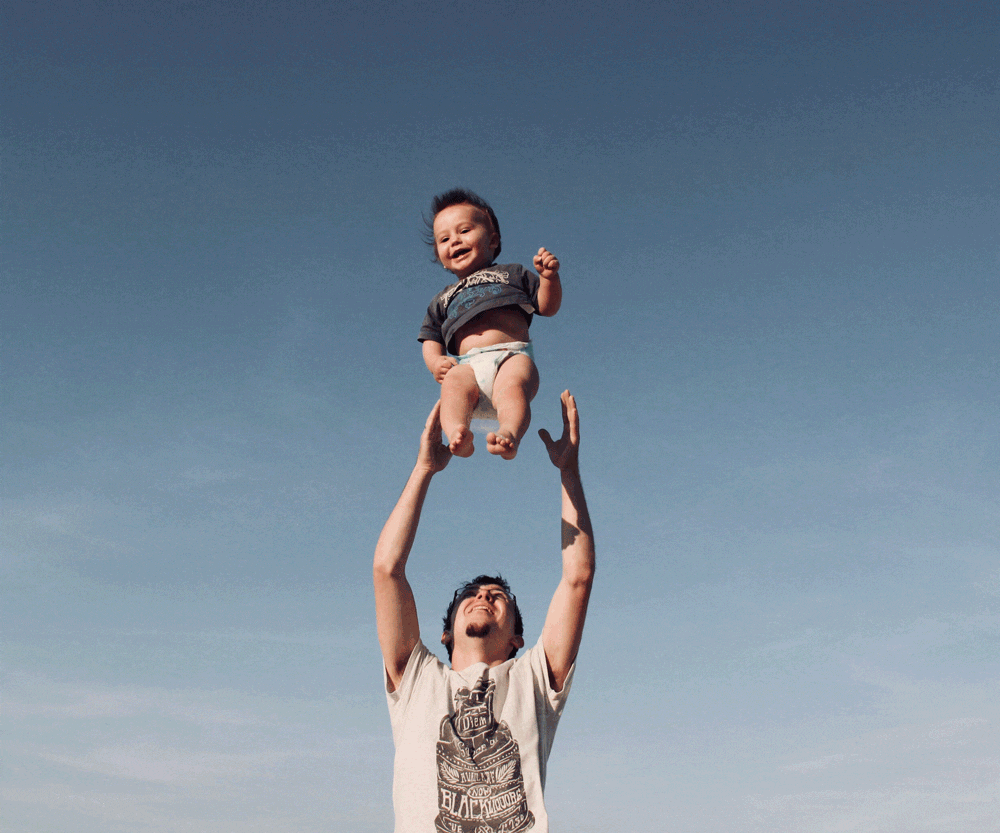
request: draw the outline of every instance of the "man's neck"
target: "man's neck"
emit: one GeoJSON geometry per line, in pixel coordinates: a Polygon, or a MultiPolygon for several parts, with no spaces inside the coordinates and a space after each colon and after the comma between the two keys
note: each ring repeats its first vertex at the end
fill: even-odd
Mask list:
{"type": "Polygon", "coordinates": [[[482,640],[475,640],[468,644],[461,646],[455,645],[452,656],[452,670],[460,672],[477,663],[484,663],[489,667],[495,667],[508,660],[509,648],[505,648],[501,656],[494,647],[488,645],[482,640]]]}

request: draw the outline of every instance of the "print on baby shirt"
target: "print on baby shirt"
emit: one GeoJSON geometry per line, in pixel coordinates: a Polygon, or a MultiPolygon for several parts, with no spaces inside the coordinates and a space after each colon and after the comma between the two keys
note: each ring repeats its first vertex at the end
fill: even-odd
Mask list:
{"type": "Polygon", "coordinates": [[[450,311],[452,302],[460,293],[465,294],[466,300],[463,304],[460,300],[460,306],[469,307],[468,298],[481,297],[484,286],[494,285],[490,291],[491,294],[499,294],[503,289],[496,284],[510,285],[510,277],[508,273],[499,269],[489,267],[480,270],[460,280],[444,291],[442,299],[444,307],[450,311]],[[480,287],[479,293],[473,292],[470,296],[467,291],[475,287],[480,287]]]}
{"type": "Polygon", "coordinates": [[[480,285],[463,287],[454,297],[448,305],[447,311],[448,319],[456,319],[467,310],[480,303],[482,299],[498,296],[503,292],[503,288],[495,284],[480,285]]]}
{"type": "Polygon", "coordinates": [[[455,713],[442,719],[437,747],[438,791],[439,812],[435,826],[438,833],[515,833],[533,828],[535,819],[528,808],[521,769],[519,748],[506,723],[496,721],[493,711],[495,684],[485,672],[471,689],[461,688],[455,694],[455,713]]]}

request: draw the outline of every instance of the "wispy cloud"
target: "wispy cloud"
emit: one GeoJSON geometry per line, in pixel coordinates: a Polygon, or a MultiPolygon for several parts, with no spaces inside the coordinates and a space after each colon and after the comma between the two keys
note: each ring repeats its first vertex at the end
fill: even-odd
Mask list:
{"type": "Polygon", "coordinates": [[[8,566],[15,566],[26,561],[51,559],[54,553],[71,552],[76,556],[123,552],[127,548],[119,541],[93,532],[94,518],[106,518],[118,511],[112,504],[94,495],[77,491],[58,500],[51,497],[31,499],[5,499],[3,519],[0,523],[0,549],[8,566]]]}
{"type": "Polygon", "coordinates": [[[43,752],[39,756],[47,761],[89,773],[134,780],[167,783],[213,779],[250,778],[270,770],[291,758],[302,754],[289,751],[264,751],[241,753],[210,752],[201,750],[186,750],[161,746],[151,743],[137,743],[96,748],[83,755],[58,754],[43,752]]]}
{"type": "Polygon", "coordinates": [[[232,481],[243,477],[243,473],[233,470],[210,469],[202,466],[195,466],[180,473],[180,481],[194,486],[211,485],[232,481]]]}
{"type": "Polygon", "coordinates": [[[176,830],[158,819],[170,817],[177,824],[191,813],[195,830],[313,830],[318,819],[299,820],[297,802],[307,800],[319,808],[332,801],[330,782],[347,783],[363,804],[364,782],[384,777],[392,758],[385,732],[368,725],[357,730],[344,715],[351,707],[330,699],[255,694],[228,690],[206,690],[66,683],[31,674],[9,674],[5,684],[4,733],[9,776],[3,787],[4,806],[32,819],[40,806],[69,820],[81,815],[94,820],[89,830],[176,830]],[[230,827],[212,825],[215,812],[206,807],[226,807],[230,827]],[[233,819],[256,815],[258,819],[269,816],[274,824],[236,824],[233,819]]]}
{"type": "Polygon", "coordinates": [[[903,784],[871,789],[845,790],[826,790],[768,798],[752,797],[748,803],[749,814],[754,821],[747,828],[752,831],[770,831],[776,833],[932,833],[991,833],[999,828],[1000,818],[996,789],[970,789],[967,784],[940,782],[917,785],[903,784]]]}
{"type": "Polygon", "coordinates": [[[56,683],[33,675],[11,674],[5,686],[5,715],[15,720],[30,717],[93,719],[108,717],[124,717],[153,713],[204,726],[215,725],[242,726],[265,724],[259,717],[242,708],[221,708],[216,704],[221,700],[232,700],[238,695],[209,692],[130,687],[83,686],[56,683]]]}
{"type": "Polygon", "coordinates": [[[997,571],[981,582],[977,582],[975,586],[977,590],[991,596],[1000,596],[1000,571],[997,571]]]}
{"type": "Polygon", "coordinates": [[[803,833],[832,833],[836,831],[877,831],[963,833],[996,831],[1000,813],[1000,708],[994,708],[991,717],[970,717],[906,724],[842,741],[850,749],[792,763],[778,768],[789,775],[780,778],[773,795],[758,793],[747,798],[750,812],[756,823],[749,829],[803,833]]]}
{"type": "Polygon", "coordinates": [[[826,769],[847,759],[846,755],[840,753],[785,766],[780,768],[792,772],[813,772],[826,769]]]}

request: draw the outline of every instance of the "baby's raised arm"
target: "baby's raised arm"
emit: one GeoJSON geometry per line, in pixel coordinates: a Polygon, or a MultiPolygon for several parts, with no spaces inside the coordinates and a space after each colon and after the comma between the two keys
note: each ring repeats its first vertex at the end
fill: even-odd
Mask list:
{"type": "Polygon", "coordinates": [[[558,258],[542,246],[533,259],[533,264],[541,279],[538,294],[538,313],[543,316],[551,316],[556,314],[560,308],[562,295],[561,284],[559,273],[560,264],[558,258]]]}

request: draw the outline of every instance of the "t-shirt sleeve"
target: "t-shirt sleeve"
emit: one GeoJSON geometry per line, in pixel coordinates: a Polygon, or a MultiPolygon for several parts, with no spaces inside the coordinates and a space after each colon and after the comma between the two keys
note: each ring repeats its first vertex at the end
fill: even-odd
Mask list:
{"type": "Polygon", "coordinates": [[[390,707],[394,704],[406,699],[413,687],[414,681],[419,674],[421,667],[429,658],[434,659],[433,655],[429,652],[420,639],[418,639],[411,652],[399,684],[394,690],[390,690],[390,683],[388,673],[383,662],[383,680],[386,694],[389,699],[390,707]]]}
{"type": "Polygon", "coordinates": [[[517,285],[522,290],[529,300],[535,312],[538,312],[538,293],[540,286],[540,277],[533,272],[517,264],[517,285]]]}
{"type": "Polygon", "coordinates": [[[439,673],[444,664],[427,648],[419,638],[412,651],[399,684],[394,691],[390,691],[388,673],[383,665],[383,680],[394,736],[400,731],[410,704],[423,676],[429,674],[439,673]]]}
{"type": "Polygon", "coordinates": [[[533,692],[533,720],[537,727],[540,761],[543,769],[552,745],[557,728],[571,688],[574,666],[570,671],[561,690],[555,691],[549,683],[549,670],[542,643],[540,638],[535,646],[522,657],[522,670],[516,675],[522,677],[530,675],[530,685],[533,692]],[[523,674],[526,669],[529,675],[523,674]]]}
{"type": "Polygon", "coordinates": [[[536,682],[536,689],[543,697],[549,708],[557,715],[561,713],[569,694],[575,669],[575,663],[571,666],[561,689],[557,691],[550,684],[549,668],[541,637],[526,658],[531,662],[532,674],[536,682]]]}
{"type": "Polygon", "coordinates": [[[440,296],[436,296],[429,306],[419,331],[418,341],[421,342],[429,340],[444,344],[444,339],[442,331],[442,327],[445,317],[441,308],[443,306],[440,302],[440,296]]]}

